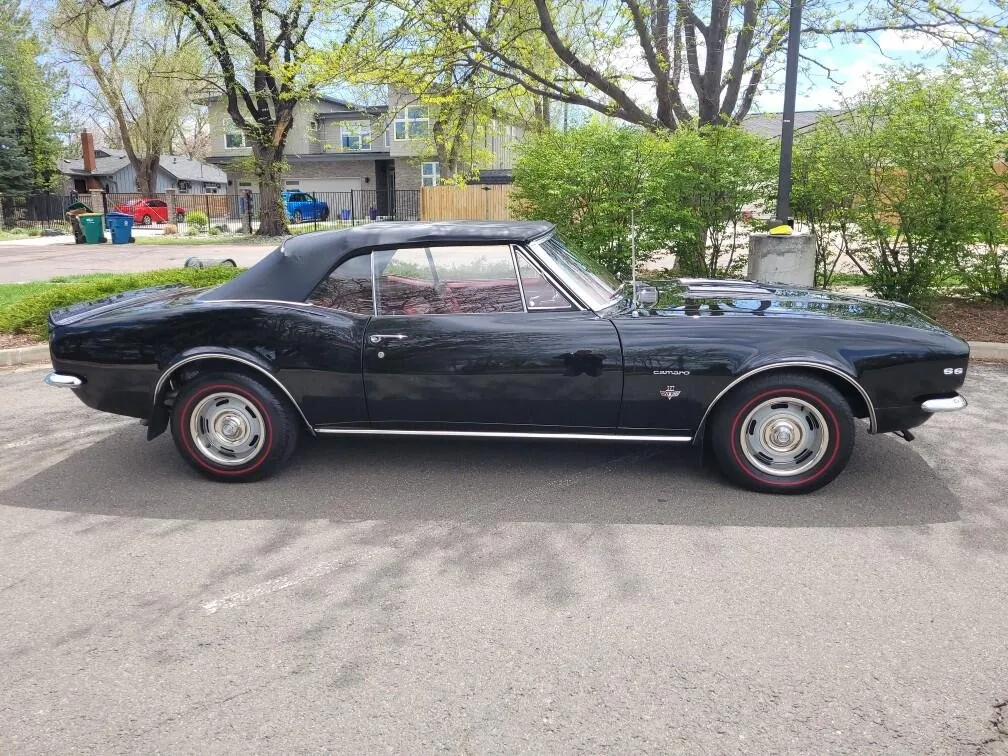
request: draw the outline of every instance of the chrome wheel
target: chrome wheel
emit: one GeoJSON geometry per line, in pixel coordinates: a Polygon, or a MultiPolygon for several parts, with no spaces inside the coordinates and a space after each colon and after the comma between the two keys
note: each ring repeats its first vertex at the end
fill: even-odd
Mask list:
{"type": "Polygon", "coordinates": [[[221,466],[241,466],[257,456],[265,444],[264,422],[260,411],[249,399],[232,392],[211,393],[201,400],[193,410],[189,421],[191,438],[201,453],[208,459],[221,466]]]}
{"type": "Polygon", "coordinates": [[[829,431],[822,413],[808,402],[794,397],[780,396],[762,402],[748,413],[740,426],[739,439],[741,448],[748,462],[758,470],[773,476],[794,476],[809,470],[821,461],[829,446],[829,431]]]}

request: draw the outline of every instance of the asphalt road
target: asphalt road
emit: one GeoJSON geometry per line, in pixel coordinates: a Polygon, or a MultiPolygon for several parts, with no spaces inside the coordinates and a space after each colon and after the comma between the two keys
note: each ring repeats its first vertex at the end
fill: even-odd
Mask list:
{"type": "Polygon", "coordinates": [[[968,411],[934,418],[910,445],[894,437],[861,435],[849,470],[827,489],[807,497],[768,497],[732,489],[685,450],[643,446],[354,440],[307,443],[284,475],[254,486],[215,484],[199,479],[181,462],[167,436],[148,444],[139,425],[90,412],[69,393],[43,387],[38,369],[0,373],[0,752],[100,752],[550,752],[1006,753],[993,721],[1008,695],[1008,442],[1005,438],[1008,368],[974,365],[967,384],[968,411]]]}
{"type": "Polygon", "coordinates": [[[181,267],[190,256],[234,259],[239,266],[251,266],[272,250],[273,246],[265,244],[182,245],[178,244],[124,245],[101,244],[97,245],[76,245],[71,237],[58,237],[51,241],[46,238],[36,238],[0,243],[0,283],[16,283],[48,279],[52,277],[112,272],[138,272],[163,268],[181,267]]]}

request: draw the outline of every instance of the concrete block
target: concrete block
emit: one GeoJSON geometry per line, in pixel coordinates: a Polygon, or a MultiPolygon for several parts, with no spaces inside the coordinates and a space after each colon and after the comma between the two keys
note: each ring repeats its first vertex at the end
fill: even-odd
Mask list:
{"type": "Polygon", "coordinates": [[[777,236],[764,233],[750,234],[748,262],[748,279],[762,283],[779,284],[800,287],[811,287],[814,281],[815,267],[816,243],[814,236],[807,233],[800,233],[784,236],[777,236]]]}

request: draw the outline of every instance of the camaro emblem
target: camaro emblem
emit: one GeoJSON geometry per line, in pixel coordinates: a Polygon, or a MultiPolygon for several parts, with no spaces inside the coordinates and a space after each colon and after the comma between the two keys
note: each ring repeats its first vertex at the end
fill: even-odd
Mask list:
{"type": "Polygon", "coordinates": [[[676,389],[675,386],[668,386],[664,390],[659,391],[659,395],[668,400],[678,397],[682,391],[676,389]]]}

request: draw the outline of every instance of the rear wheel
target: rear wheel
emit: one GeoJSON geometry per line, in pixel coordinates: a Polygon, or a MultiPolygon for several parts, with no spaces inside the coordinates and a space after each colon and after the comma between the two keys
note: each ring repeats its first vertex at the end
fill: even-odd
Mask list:
{"type": "Polygon", "coordinates": [[[813,491],[831,482],[845,467],[853,450],[855,426],[850,408],[844,398],[833,386],[815,377],[792,373],[780,373],[747,381],[734,391],[717,407],[711,427],[711,439],[714,452],[722,471],[737,484],[755,491],[775,493],[803,493],[813,491]]]}
{"type": "Polygon", "coordinates": [[[292,221],[296,224],[301,224],[303,217],[301,211],[295,211],[292,217],[292,221]]]}
{"type": "Polygon", "coordinates": [[[294,451],[299,433],[298,421],[288,402],[254,379],[240,374],[217,373],[202,376],[184,385],[173,406],[171,419],[172,432],[176,447],[185,460],[199,472],[213,479],[229,481],[247,481],[263,478],[280,469],[294,451]]]}

